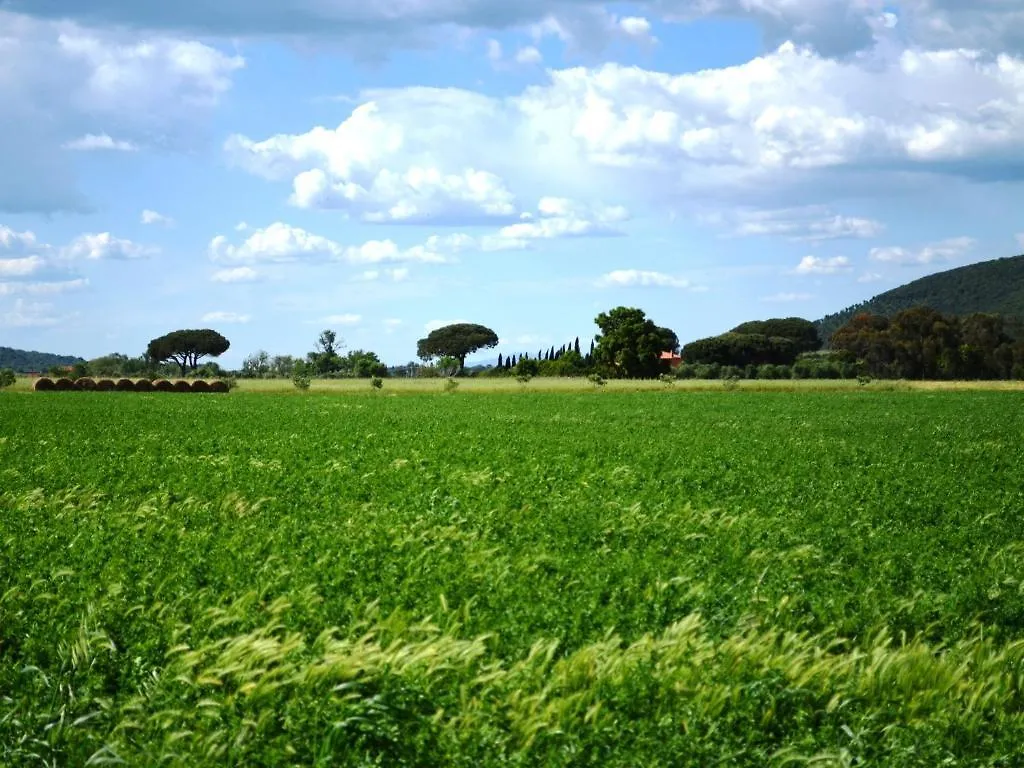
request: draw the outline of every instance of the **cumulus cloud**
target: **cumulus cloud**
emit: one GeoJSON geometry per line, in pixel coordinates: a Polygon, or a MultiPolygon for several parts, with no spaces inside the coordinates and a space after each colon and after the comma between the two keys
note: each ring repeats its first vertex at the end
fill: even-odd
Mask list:
{"type": "Polygon", "coordinates": [[[409,268],[392,268],[381,270],[367,270],[361,273],[359,277],[360,280],[370,282],[382,279],[389,279],[394,282],[402,282],[408,279],[410,272],[409,268]]]}
{"type": "Polygon", "coordinates": [[[302,260],[329,260],[342,261],[352,264],[377,264],[395,262],[446,263],[454,260],[455,254],[475,244],[474,239],[465,234],[435,235],[420,244],[404,248],[389,239],[367,241],[358,245],[346,246],[333,240],[281,222],[275,222],[267,227],[254,230],[240,245],[231,244],[226,236],[220,235],[213,238],[208,248],[211,260],[222,263],[247,264],[292,262],[302,260]]]}
{"type": "Polygon", "coordinates": [[[812,255],[806,255],[793,271],[800,275],[827,275],[850,271],[852,267],[848,258],[844,256],[826,257],[819,257],[812,255]]]}
{"type": "Polygon", "coordinates": [[[619,225],[629,220],[630,215],[623,206],[589,205],[566,198],[544,197],[538,203],[536,214],[524,212],[518,223],[503,227],[495,234],[486,235],[480,239],[480,248],[488,251],[521,249],[530,247],[533,241],[559,238],[617,236],[624,234],[619,225]]]}
{"type": "Polygon", "coordinates": [[[208,323],[242,324],[250,322],[251,315],[227,311],[214,311],[204,314],[201,319],[201,322],[208,323]]]}
{"type": "Polygon", "coordinates": [[[602,276],[596,283],[598,287],[663,287],[693,290],[697,288],[688,280],[657,271],[629,269],[612,271],[602,276]]]}
{"type": "Polygon", "coordinates": [[[148,33],[143,37],[121,29],[101,29],[64,20],[44,20],[0,9],[0,29],[4,30],[0,51],[0,103],[4,104],[4,120],[0,122],[0,210],[22,212],[90,209],[88,202],[78,189],[72,158],[60,148],[80,150],[129,150],[158,144],[163,150],[193,146],[198,127],[231,84],[232,74],[245,63],[241,57],[227,54],[203,43],[148,33]],[[116,138],[106,128],[117,125],[116,138]]]}
{"type": "Polygon", "coordinates": [[[63,145],[64,149],[79,151],[110,150],[128,152],[135,152],[139,151],[139,146],[133,142],[114,139],[106,134],[87,134],[76,139],[67,142],[63,145]]]}
{"type": "Polygon", "coordinates": [[[251,283],[260,280],[260,274],[254,269],[250,267],[242,266],[241,267],[227,268],[218,270],[211,275],[211,280],[215,282],[231,284],[236,283],[251,283]]]}
{"type": "Polygon", "coordinates": [[[869,254],[870,259],[877,262],[901,265],[922,265],[955,261],[961,258],[971,251],[977,242],[969,237],[956,237],[933,243],[917,248],[909,248],[894,246],[872,248],[869,254]]]}
{"type": "Polygon", "coordinates": [[[146,209],[141,212],[140,223],[148,225],[154,225],[173,226],[175,222],[173,218],[169,217],[150,209],[146,209]]]}
{"type": "Polygon", "coordinates": [[[130,240],[115,237],[109,232],[90,234],[84,234],[77,237],[61,250],[61,256],[70,259],[103,260],[109,259],[120,260],[145,258],[160,252],[157,248],[136,243],[130,240]]]}
{"type": "Polygon", "coordinates": [[[46,263],[37,253],[30,256],[0,259],[0,278],[21,278],[28,277],[42,270],[46,263]]]}
{"type": "Polygon", "coordinates": [[[732,228],[731,234],[738,237],[753,236],[780,236],[796,242],[820,242],[828,240],[854,238],[867,239],[875,237],[886,230],[882,223],[873,219],[834,214],[825,206],[806,206],[801,208],[760,210],[738,209],[734,213],[707,217],[715,224],[725,219],[732,228]]]}
{"type": "MultiPolygon", "coordinates": [[[[88,287],[90,282],[87,278],[74,279],[49,282],[0,282],[0,296],[17,295],[21,294],[30,295],[51,295],[79,290],[88,287]]],[[[0,268],[0,277],[3,277],[2,268],[0,268]]]]}

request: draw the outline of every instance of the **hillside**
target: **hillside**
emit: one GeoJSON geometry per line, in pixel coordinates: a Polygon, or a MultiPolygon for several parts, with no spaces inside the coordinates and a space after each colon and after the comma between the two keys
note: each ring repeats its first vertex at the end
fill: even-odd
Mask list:
{"type": "Polygon", "coordinates": [[[833,332],[858,313],[865,312],[888,316],[915,306],[929,306],[941,312],[960,315],[978,312],[997,313],[1016,321],[1013,325],[1020,327],[1024,322],[1024,255],[983,262],[953,269],[927,276],[886,292],[817,321],[820,336],[827,342],[833,332]]]}
{"type": "Polygon", "coordinates": [[[21,350],[5,347],[0,347],[0,368],[10,368],[17,372],[30,372],[34,371],[41,372],[58,365],[65,366],[79,362],[83,362],[82,358],[32,351],[21,350]]]}

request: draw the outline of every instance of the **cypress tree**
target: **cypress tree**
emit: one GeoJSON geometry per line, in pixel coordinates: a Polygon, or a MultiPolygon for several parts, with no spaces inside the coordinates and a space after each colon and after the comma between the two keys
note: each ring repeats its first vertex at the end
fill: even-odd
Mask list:
{"type": "Polygon", "coordinates": [[[581,354],[580,347],[579,337],[577,336],[575,339],[574,346],[574,350],[578,355],[581,354]]]}
{"type": "Polygon", "coordinates": [[[499,354],[496,368],[502,368],[504,367],[503,362],[503,357],[501,353],[499,351],[499,354]]]}

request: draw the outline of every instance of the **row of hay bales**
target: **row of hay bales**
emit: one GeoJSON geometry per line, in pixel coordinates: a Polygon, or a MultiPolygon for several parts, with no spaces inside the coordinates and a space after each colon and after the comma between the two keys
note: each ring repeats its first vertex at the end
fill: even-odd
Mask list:
{"type": "Polygon", "coordinates": [[[95,380],[87,377],[74,380],[67,378],[52,379],[47,377],[41,377],[34,382],[34,391],[112,391],[135,392],[181,392],[204,393],[229,393],[229,385],[223,381],[181,380],[173,382],[162,379],[153,381],[142,379],[135,381],[125,378],[115,381],[111,379],[95,380]]]}

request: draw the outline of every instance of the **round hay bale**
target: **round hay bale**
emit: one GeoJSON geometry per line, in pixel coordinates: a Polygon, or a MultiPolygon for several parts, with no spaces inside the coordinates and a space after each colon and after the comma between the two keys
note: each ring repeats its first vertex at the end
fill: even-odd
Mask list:
{"type": "Polygon", "coordinates": [[[61,377],[54,382],[54,389],[58,391],[73,391],[75,388],[74,382],[70,379],[61,377]]]}
{"type": "Polygon", "coordinates": [[[53,380],[47,377],[42,377],[35,380],[33,387],[35,391],[53,391],[55,388],[55,384],[53,380]]]}
{"type": "Polygon", "coordinates": [[[223,381],[214,381],[210,383],[210,393],[227,393],[230,391],[229,387],[227,383],[223,381]]]}
{"type": "Polygon", "coordinates": [[[174,383],[173,387],[175,392],[182,392],[186,393],[192,391],[192,388],[189,382],[185,380],[179,380],[174,383]]]}
{"type": "Polygon", "coordinates": [[[101,379],[96,382],[95,390],[105,392],[114,390],[115,386],[116,386],[114,381],[110,379],[101,379]]]}
{"type": "Polygon", "coordinates": [[[206,393],[210,392],[210,387],[209,383],[204,380],[194,380],[191,385],[191,391],[195,393],[206,393]]]}
{"type": "Polygon", "coordinates": [[[150,380],[146,379],[141,379],[136,381],[134,385],[134,392],[152,392],[154,388],[153,384],[150,380]]]}
{"type": "Polygon", "coordinates": [[[126,378],[122,378],[117,381],[115,385],[115,391],[125,391],[130,392],[134,391],[134,384],[132,380],[126,378]]]}
{"type": "Polygon", "coordinates": [[[75,380],[74,384],[76,390],[85,391],[92,391],[96,389],[96,384],[95,380],[89,377],[83,377],[75,380]]]}
{"type": "Polygon", "coordinates": [[[174,385],[168,380],[164,379],[160,379],[152,383],[155,391],[164,392],[174,392],[174,385]]]}

